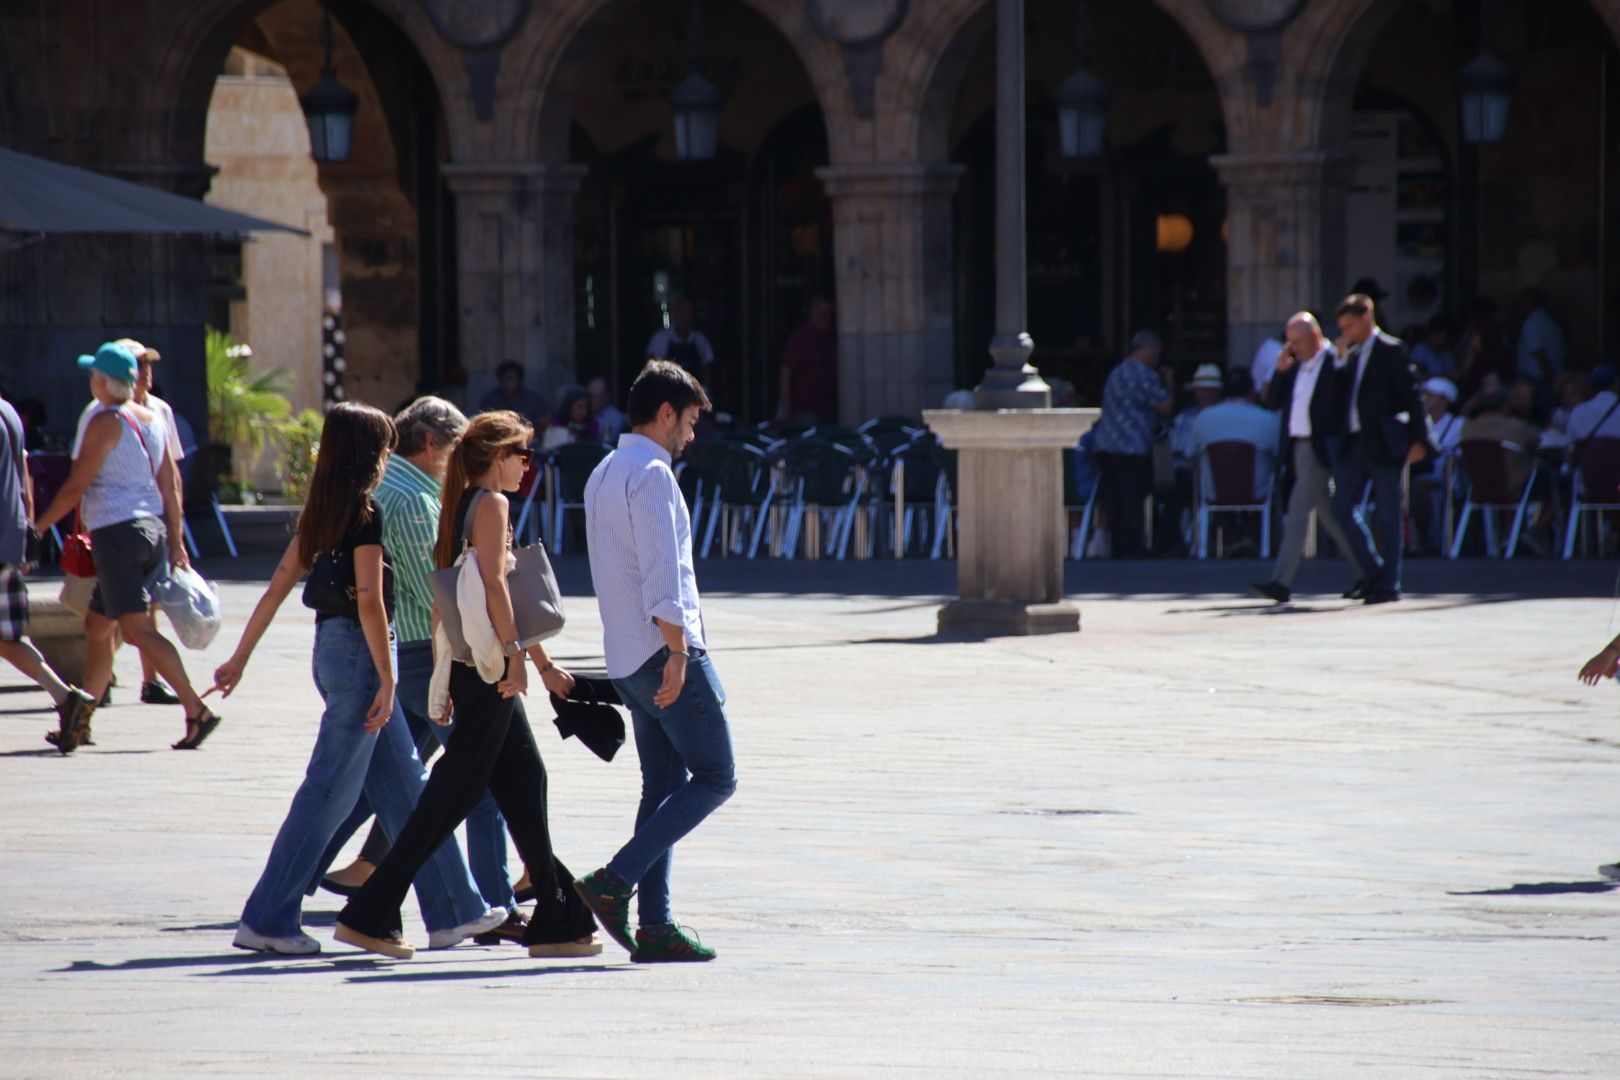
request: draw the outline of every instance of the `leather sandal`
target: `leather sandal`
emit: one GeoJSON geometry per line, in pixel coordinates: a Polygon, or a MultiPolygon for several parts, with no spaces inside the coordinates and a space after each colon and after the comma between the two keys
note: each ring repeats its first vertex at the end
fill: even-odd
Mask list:
{"type": "Polygon", "coordinates": [[[197,716],[186,718],[187,734],[182,740],[170,745],[173,750],[197,750],[219,724],[222,720],[205,706],[197,716]]]}

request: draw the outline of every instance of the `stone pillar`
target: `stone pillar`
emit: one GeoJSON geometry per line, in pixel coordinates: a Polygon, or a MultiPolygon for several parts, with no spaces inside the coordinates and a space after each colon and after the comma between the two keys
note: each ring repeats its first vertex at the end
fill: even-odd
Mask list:
{"type": "Polygon", "coordinates": [[[934,166],[914,163],[827,166],[816,171],[833,205],[841,420],[851,423],[882,415],[916,415],[926,407],[937,406],[954,387],[952,197],[963,169],[959,166],[934,166]]]}
{"type": "Polygon", "coordinates": [[[1261,340],[1279,331],[1288,317],[1298,310],[1320,309],[1337,301],[1346,284],[1344,257],[1345,206],[1348,183],[1348,160],[1323,151],[1289,151],[1217,155],[1211,159],[1226,187],[1229,228],[1228,257],[1228,356],[1233,363],[1248,364],[1261,340]]]}
{"type": "Polygon", "coordinates": [[[547,393],[576,377],[574,354],[573,221],[575,199],[587,167],[565,163],[517,162],[447,164],[442,170],[456,201],[461,355],[457,358],[469,377],[464,400],[474,403],[495,386],[495,369],[508,358],[525,366],[526,384],[547,393]]]}
{"type": "Polygon", "coordinates": [[[1068,632],[1079,630],[1079,609],[1064,599],[1063,568],[1067,547],[1061,450],[1075,445],[1100,415],[1097,409],[1026,409],[989,411],[927,411],[923,417],[947,448],[958,450],[957,528],[959,597],[939,612],[939,631],[991,636],[1068,632]]]}

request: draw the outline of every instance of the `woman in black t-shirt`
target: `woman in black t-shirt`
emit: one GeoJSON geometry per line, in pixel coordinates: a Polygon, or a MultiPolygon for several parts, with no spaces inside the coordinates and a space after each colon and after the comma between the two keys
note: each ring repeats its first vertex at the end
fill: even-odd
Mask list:
{"type": "MultiPolygon", "coordinates": [[[[251,654],[289,593],[307,570],[310,574],[303,601],[317,612],[313,673],[325,706],[308,769],[273,844],[267,864],[244,909],[233,944],[243,949],[294,955],[320,952],[319,943],[301,931],[301,901],[310,882],[315,880],[332,837],[364,795],[389,835],[399,835],[427,779],[404,722],[389,723],[397,712],[390,621],[392,580],[382,552],[382,512],[371,497],[397,438],[390,418],[370,406],[342,403],[327,415],[308,499],[295,534],[247,625],[235,654],[215,671],[215,682],[227,697],[238,685],[251,654]]],[[[435,852],[433,872],[424,876],[418,895],[432,946],[446,947],[502,923],[507,911],[487,908],[476,890],[458,846],[452,841],[435,852]]]]}

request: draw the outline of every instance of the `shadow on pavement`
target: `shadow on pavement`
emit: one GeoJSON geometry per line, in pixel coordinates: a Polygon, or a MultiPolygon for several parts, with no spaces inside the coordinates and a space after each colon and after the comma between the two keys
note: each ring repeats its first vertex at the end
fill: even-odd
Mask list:
{"type": "MultiPolygon", "coordinates": [[[[238,966],[268,960],[288,960],[288,957],[242,950],[235,950],[226,954],[199,956],[179,956],[139,958],[111,963],[89,960],[72,961],[67,967],[55,970],[62,973],[102,972],[154,970],[189,967],[238,966]]],[[[307,959],[313,960],[321,959],[318,954],[307,959]]]]}
{"type": "Polygon", "coordinates": [[[547,966],[542,963],[506,970],[493,970],[489,968],[463,969],[448,971],[403,971],[396,973],[351,976],[347,981],[351,983],[453,981],[510,977],[524,978],[547,975],[603,973],[625,973],[634,969],[627,958],[622,961],[610,961],[598,964],[578,964],[558,966],[547,966]]]}
{"type": "Polygon", "coordinates": [[[160,927],[161,932],[169,933],[182,932],[197,932],[201,931],[214,932],[234,932],[240,923],[234,921],[229,922],[212,924],[201,924],[189,926],[160,927]]]}
{"type": "Polygon", "coordinates": [[[1447,895],[1458,896],[1530,896],[1572,894],[1591,894],[1606,893],[1620,888],[1620,881],[1602,879],[1597,880],[1566,882],[1519,883],[1507,887],[1474,891],[1448,891],[1447,895]]]}

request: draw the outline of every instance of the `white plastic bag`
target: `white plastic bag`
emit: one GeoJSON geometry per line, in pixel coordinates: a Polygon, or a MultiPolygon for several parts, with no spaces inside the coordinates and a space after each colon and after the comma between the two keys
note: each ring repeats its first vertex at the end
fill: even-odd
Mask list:
{"type": "Polygon", "coordinates": [[[171,622],[182,645],[191,650],[205,649],[218,633],[221,625],[219,598],[216,589],[192,568],[174,568],[165,580],[156,585],[156,598],[171,622]]]}

